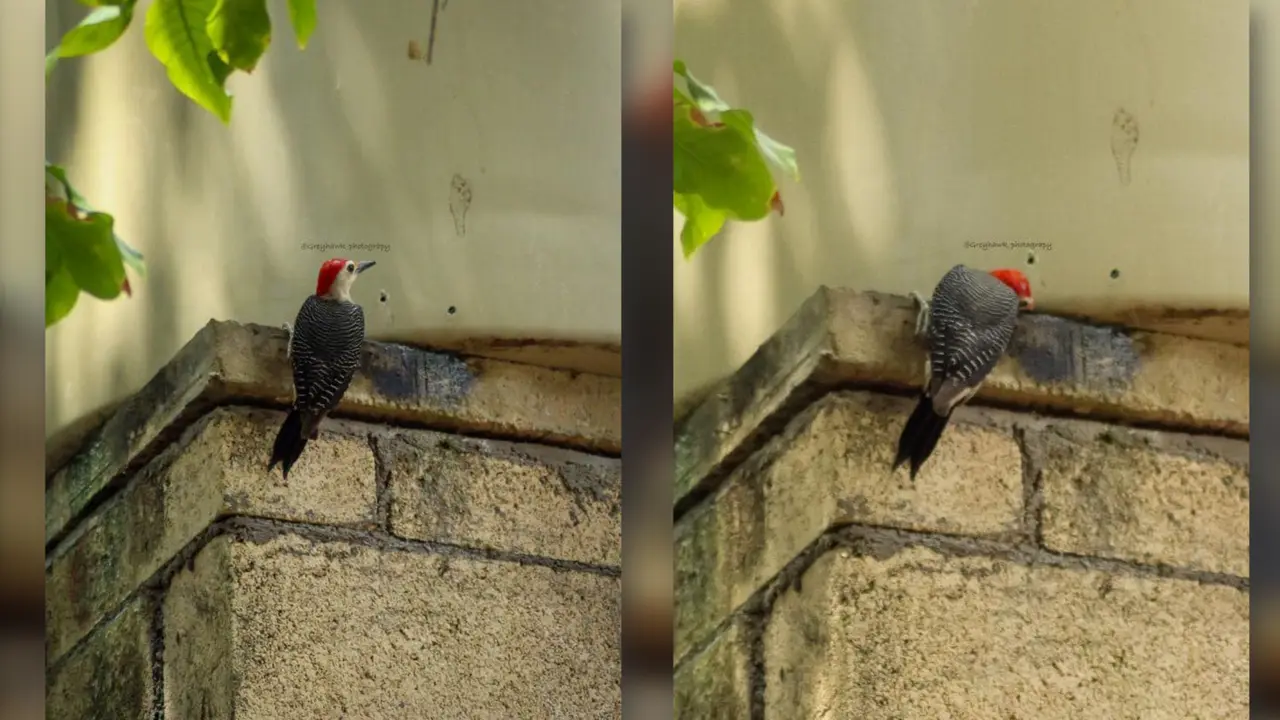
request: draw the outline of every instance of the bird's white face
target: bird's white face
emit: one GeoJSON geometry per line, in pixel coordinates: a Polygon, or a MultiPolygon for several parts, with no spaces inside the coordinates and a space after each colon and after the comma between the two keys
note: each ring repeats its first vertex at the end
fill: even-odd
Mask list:
{"type": "Polygon", "coordinates": [[[347,301],[351,300],[350,291],[357,277],[365,270],[374,265],[375,261],[353,261],[349,260],[335,278],[331,287],[330,293],[335,299],[347,301]]]}

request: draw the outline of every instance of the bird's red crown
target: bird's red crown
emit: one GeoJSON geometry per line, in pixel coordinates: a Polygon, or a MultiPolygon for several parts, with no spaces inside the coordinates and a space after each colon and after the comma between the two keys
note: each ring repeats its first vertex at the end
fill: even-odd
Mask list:
{"type": "Polygon", "coordinates": [[[1015,292],[1020,299],[1029,303],[1032,299],[1032,293],[1029,281],[1022,271],[1015,269],[995,269],[990,274],[999,280],[1015,292]]]}
{"type": "Polygon", "coordinates": [[[323,296],[328,294],[335,280],[347,265],[348,260],[340,258],[333,258],[323,263],[319,271],[316,292],[316,296],[323,296]]]}

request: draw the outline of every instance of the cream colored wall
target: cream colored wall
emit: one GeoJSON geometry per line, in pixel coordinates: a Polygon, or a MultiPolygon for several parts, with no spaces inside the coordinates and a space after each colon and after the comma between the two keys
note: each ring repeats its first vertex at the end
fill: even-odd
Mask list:
{"type": "MultiPolygon", "coordinates": [[[[321,2],[318,29],[306,51],[296,50],[284,0],[272,0],[273,44],[254,75],[234,78],[235,110],[229,127],[178,94],[144,44],[143,20],[148,2],[140,2],[135,24],[116,46],[95,57],[63,62],[49,87],[47,146],[50,159],[65,163],[89,201],[116,214],[118,232],[148,256],[149,276],[133,283],[134,298],[106,303],[83,297],[70,317],[47,333],[46,428],[50,434],[89,410],[130,394],[149,378],[211,317],[276,325],[292,320],[325,258],[349,254],[380,263],[355,286],[373,337],[405,337],[449,330],[616,339],[620,336],[620,3],[595,0],[454,0],[440,14],[432,66],[407,56],[411,39],[427,46],[431,1],[321,2]],[[461,237],[449,210],[454,174],[468,181],[472,198],[461,237]],[[385,243],[387,250],[303,251],[303,243],[385,243]]],[[[61,0],[49,6],[48,47],[84,13],[75,2],[61,0]]]]}
{"type": "Polygon", "coordinates": [[[950,265],[1015,266],[1028,271],[1042,309],[1167,324],[1167,310],[1212,310],[1237,317],[1222,334],[1246,342],[1249,282],[1249,33],[1246,1],[1152,0],[1095,2],[820,0],[679,0],[676,10],[676,54],[731,102],[750,109],[770,135],[797,147],[803,183],[781,182],[787,215],[754,224],[735,225],[686,263],[674,242],[676,397],[737,368],[821,284],[896,292],[928,291],[950,265]],[[1121,108],[1139,131],[1126,182],[1112,147],[1124,152],[1127,134],[1114,123],[1121,108]],[[1027,248],[966,248],[965,242],[1046,243],[1029,266],[1027,248]]]}

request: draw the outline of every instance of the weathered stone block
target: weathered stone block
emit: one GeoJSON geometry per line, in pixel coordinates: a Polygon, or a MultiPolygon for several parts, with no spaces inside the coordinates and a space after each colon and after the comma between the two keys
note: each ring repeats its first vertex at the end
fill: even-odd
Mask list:
{"type": "MultiPolygon", "coordinates": [[[[1024,315],[1010,350],[984,384],[978,398],[1084,414],[1097,420],[1158,422],[1190,431],[1215,431],[1247,438],[1249,422],[1249,347],[1144,331],[1125,331],[1042,314],[1024,315]]],[[[827,389],[854,382],[916,388],[922,383],[924,351],[913,335],[915,311],[910,299],[878,293],[821,287],[741,369],[690,415],[677,439],[675,505],[681,509],[722,477],[721,471],[740,460],[809,399],[827,389]]]]}
{"type": "Polygon", "coordinates": [[[391,531],[401,537],[481,547],[589,563],[616,566],[621,565],[621,462],[549,447],[464,438],[425,431],[401,431],[377,440],[389,475],[389,516],[391,531]]]}
{"type": "Polygon", "coordinates": [[[782,595],[774,607],[765,635],[766,717],[774,719],[825,717],[879,719],[962,717],[985,718],[1249,718],[1249,599],[1247,591],[1186,581],[1022,565],[981,557],[954,558],[916,547],[879,559],[852,556],[849,550],[827,552],[805,573],[802,592],[782,595]]]}
{"type": "Polygon", "coordinates": [[[1045,430],[1027,432],[1027,449],[1040,474],[1043,498],[1042,531],[1044,544],[1050,549],[1084,555],[1113,558],[1244,576],[1249,576],[1250,512],[1247,442],[1150,432],[1142,432],[1088,423],[1053,423],[1045,430]]]}
{"type": "Polygon", "coordinates": [[[721,718],[746,718],[750,717],[751,691],[751,655],[749,621],[740,616],[732,619],[724,629],[702,650],[689,656],[676,671],[674,677],[674,717],[680,720],[711,720],[721,718]]]}
{"type": "Polygon", "coordinates": [[[101,718],[124,720],[152,720],[156,688],[153,682],[152,622],[154,615],[154,605],[146,598],[135,598],[116,616],[108,620],[49,673],[46,695],[46,716],[60,720],[87,720],[101,718]]]}
{"type": "Polygon", "coordinates": [[[356,541],[321,543],[286,535],[250,543],[219,537],[199,553],[192,571],[182,570],[175,579],[165,605],[165,705],[169,717],[196,717],[207,706],[215,717],[285,720],[345,715],[349,717],[620,717],[619,579],[542,567],[377,548],[356,541]]]}
{"type": "MultiPolygon", "coordinates": [[[[576,447],[591,452],[616,454],[621,452],[621,378],[423,350],[394,344],[367,343],[361,367],[337,411],[365,420],[411,423],[576,447]]],[[[46,543],[60,538],[80,514],[131,466],[161,450],[167,435],[230,399],[288,406],[293,395],[283,330],[228,322],[210,322],[142,390],[125,401],[85,442],[82,447],[49,481],[46,496],[46,543]]]]}
{"type": "Polygon", "coordinates": [[[46,573],[46,614],[49,662],[56,660],[187,544],[222,515],[232,514],[350,526],[370,526],[375,522],[376,502],[375,464],[368,434],[372,427],[327,420],[318,439],[311,443],[285,485],[278,472],[266,473],[271,439],[284,414],[243,408],[221,408],[209,414],[72,534],[55,554],[46,573]]]}
{"type": "Polygon", "coordinates": [[[785,431],[735,471],[718,493],[677,522],[676,555],[676,656],[677,660],[832,525],[852,522],[976,536],[1009,535],[1020,531],[1023,514],[1022,453],[1001,414],[968,408],[959,410],[928,463],[913,484],[904,470],[890,474],[897,436],[912,407],[908,400],[865,393],[834,393],[820,400],[794,419],[785,431]]]}

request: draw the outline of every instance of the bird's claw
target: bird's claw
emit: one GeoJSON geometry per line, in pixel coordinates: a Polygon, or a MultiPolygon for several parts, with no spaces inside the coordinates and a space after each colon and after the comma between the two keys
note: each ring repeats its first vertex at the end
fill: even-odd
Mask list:
{"type": "Polygon", "coordinates": [[[930,316],[930,305],[928,300],[917,291],[911,291],[909,294],[917,308],[917,313],[915,325],[915,335],[920,338],[927,339],[930,316]]]}

